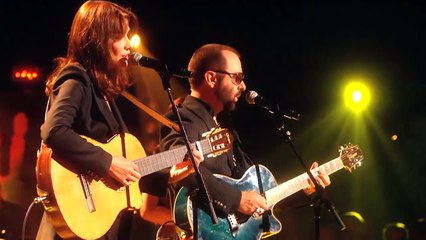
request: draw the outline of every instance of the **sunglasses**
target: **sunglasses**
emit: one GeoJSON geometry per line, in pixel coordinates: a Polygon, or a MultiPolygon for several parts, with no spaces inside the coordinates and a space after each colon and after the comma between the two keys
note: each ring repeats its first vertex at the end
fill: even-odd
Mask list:
{"type": "Polygon", "coordinates": [[[236,85],[240,85],[243,80],[244,82],[244,74],[242,73],[231,73],[226,71],[212,70],[211,71],[222,74],[225,74],[229,76],[234,84],[236,85]]]}

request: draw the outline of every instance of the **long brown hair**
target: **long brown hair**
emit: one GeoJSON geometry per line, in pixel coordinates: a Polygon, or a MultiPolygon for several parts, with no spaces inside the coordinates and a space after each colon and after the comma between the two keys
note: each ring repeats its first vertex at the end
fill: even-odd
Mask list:
{"type": "Polygon", "coordinates": [[[55,59],[57,65],[54,71],[48,78],[45,91],[47,95],[51,94],[54,82],[63,67],[70,64],[77,63],[83,66],[86,70],[91,78],[96,82],[107,98],[111,98],[122,92],[126,88],[131,84],[126,70],[110,63],[112,54],[112,50],[109,43],[112,40],[117,40],[121,38],[126,34],[128,23],[131,30],[137,29],[137,17],[130,10],[113,3],[106,1],[86,1],[79,9],[75,16],[70,29],[67,56],[55,59]]]}

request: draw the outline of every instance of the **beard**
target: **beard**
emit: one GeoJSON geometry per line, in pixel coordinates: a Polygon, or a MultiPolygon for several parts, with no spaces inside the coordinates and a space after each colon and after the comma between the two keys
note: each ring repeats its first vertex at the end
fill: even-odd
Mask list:
{"type": "Polygon", "coordinates": [[[236,109],[236,103],[232,101],[228,101],[224,103],[224,108],[223,110],[228,112],[233,111],[236,109]]]}
{"type": "Polygon", "coordinates": [[[215,92],[216,97],[223,103],[223,107],[222,111],[231,111],[235,110],[236,106],[236,104],[233,100],[234,97],[231,97],[231,93],[226,91],[223,91],[219,89],[215,92]]]}

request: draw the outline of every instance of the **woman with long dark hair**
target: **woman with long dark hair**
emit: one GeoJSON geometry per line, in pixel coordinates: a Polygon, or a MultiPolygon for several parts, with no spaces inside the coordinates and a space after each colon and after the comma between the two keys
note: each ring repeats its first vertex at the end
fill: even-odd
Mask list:
{"type": "MultiPolygon", "coordinates": [[[[101,180],[104,176],[114,179],[124,186],[129,186],[130,183],[139,181],[140,175],[137,165],[122,156],[115,156],[87,141],[82,135],[103,143],[107,142],[116,135],[128,131],[113,99],[131,84],[127,71],[128,59],[131,49],[129,38],[129,31],[137,29],[137,17],[129,10],[109,1],[87,1],[80,7],[75,16],[69,34],[69,40],[67,53],[65,57],[56,59],[57,66],[47,80],[46,93],[50,99],[50,105],[44,122],[41,128],[41,136],[44,144],[53,150],[53,158],[66,164],[81,173],[87,174],[96,180],[101,180]]],[[[103,239],[125,239],[129,237],[131,215],[130,211],[122,211],[103,239]]],[[[43,217],[37,239],[52,239],[55,232],[51,226],[52,218],[43,217]]]]}

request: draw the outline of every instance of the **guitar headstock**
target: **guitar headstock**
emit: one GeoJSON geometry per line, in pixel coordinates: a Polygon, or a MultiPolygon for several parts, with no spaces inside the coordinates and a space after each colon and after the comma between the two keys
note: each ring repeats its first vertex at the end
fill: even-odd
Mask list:
{"type": "Polygon", "coordinates": [[[350,172],[357,167],[361,166],[361,162],[364,158],[362,153],[361,150],[358,145],[354,145],[350,143],[348,144],[340,147],[339,151],[341,159],[345,168],[346,169],[350,172]]]}
{"type": "Polygon", "coordinates": [[[229,129],[223,129],[218,127],[210,131],[203,134],[203,136],[205,136],[208,141],[210,146],[211,152],[208,156],[209,157],[215,157],[227,151],[232,148],[233,139],[233,135],[227,130],[229,129]]]}

